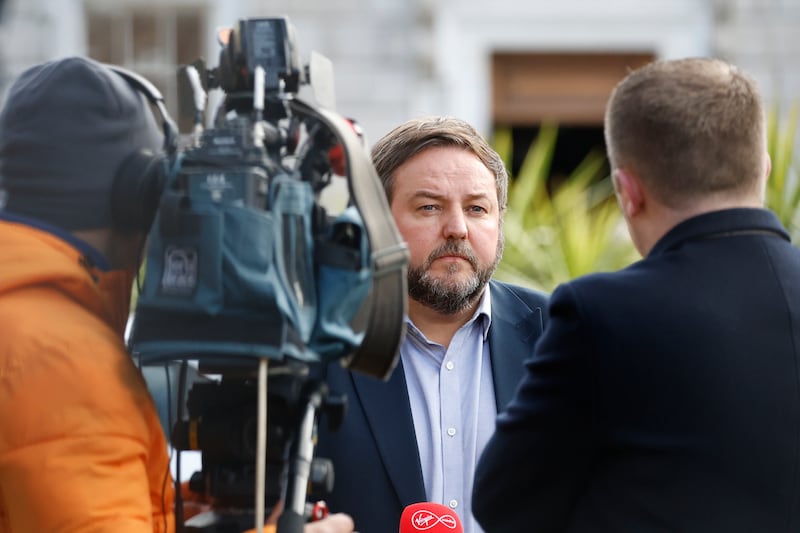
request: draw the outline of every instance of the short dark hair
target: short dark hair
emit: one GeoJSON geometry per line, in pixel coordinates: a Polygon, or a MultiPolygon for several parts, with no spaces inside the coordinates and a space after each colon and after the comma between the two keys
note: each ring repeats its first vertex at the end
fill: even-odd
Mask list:
{"type": "Polygon", "coordinates": [[[736,67],[720,59],[708,58],[689,58],[685,59],[656,61],[632,72],[620,82],[612,92],[605,114],[605,137],[611,168],[627,168],[635,172],[661,202],[670,207],[681,207],[700,195],[723,193],[745,193],[757,190],[766,167],[766,130],[762,100],[755,82],[736,67]]]}
{"type": "Polygon", "coordinates": [[[473,126],[461,119],[443,116],[430,116],[410,120],[391,130],[374,145],[372,151],[372,158],[378,174],[383,184],[387,198],[391,204],[393,193],[393,182],[395,170],[418,153],[435,146],[449,146],[460,147],[475,154],[492,173],[495,177],[498,203],[501,214],[507,206],[508,186],[508,175],[504,164],[500,156],[476,130],[473,126]]]}

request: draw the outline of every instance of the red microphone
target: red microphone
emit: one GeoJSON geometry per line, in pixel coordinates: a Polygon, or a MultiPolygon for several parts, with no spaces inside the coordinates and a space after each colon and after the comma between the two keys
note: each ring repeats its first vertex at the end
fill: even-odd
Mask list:
{"type": "Polygon", "coordinates": [[[405,507],[401,516],[400,522],[399,533],[417,533],[421,532],[432,533],[463,533],[463,527],[457,514],[446,506],[437,503],[429,502],[420,502],[405,507]]]}

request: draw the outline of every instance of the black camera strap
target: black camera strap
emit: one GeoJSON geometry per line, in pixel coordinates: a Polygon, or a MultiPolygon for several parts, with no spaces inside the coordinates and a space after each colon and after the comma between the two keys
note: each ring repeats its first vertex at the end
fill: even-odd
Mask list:
{"type": "Polygon", "coordinates": [[[395,225],[383,188],[367,151],[359,138],[345,119],[330,111],[312,106],[299,99],[293,99],[290,106],[298,113],[315,117],[334,132],[343,146],[346,160],[350,194],[360,213],[368,235],[373,267],[373,283],[370,295],[365,303],[364,316],[368,317],[364,338],[359,348],[353,353],[342,359],[342,364],[349,369],[387,380],[398,362],[400,345],[405,333],[405,316],[407,312],[407,267],[409,256],[407,247],[395,225]],[[385,301],[402,303],[402,305],[377,305],[385,301]]]}

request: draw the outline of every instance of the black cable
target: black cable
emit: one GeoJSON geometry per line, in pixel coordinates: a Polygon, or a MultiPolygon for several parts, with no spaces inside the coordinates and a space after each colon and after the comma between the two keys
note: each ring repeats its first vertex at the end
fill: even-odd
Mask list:
{"type": "MultiPolygon", "coordinates": [[[[175,491],[176,493],[175,503],[176,523],[176,532],[181,533],[184,531],[183,510],[183,502],[180,483],[181,459],[181,451],[177,449],[176,462],[175,491]]],[[[186,360],[182,360],[180,368],[178,390],[177,419],[182,421],[184,417],[183,409],[184,403],[183,398],[185,398],[187,370],[188,364],[186,360]]]]}

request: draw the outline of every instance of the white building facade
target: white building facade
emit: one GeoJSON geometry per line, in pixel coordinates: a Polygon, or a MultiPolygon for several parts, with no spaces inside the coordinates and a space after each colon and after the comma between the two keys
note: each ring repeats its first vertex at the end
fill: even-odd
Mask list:
{"type": "Polygon", "coordinates": [[[504,79],[498,79],[495,54],[595,54],[646,53],[657,59],[712,54],[735,62],[757,78],[767,99],[787,104],[800,97],[800,0],[565,0],[559,2],[503,0],[488,3],[476,0],[107,0],[5,0],[0,21],[0,93],[25,66],[65,55],[89,55],[125,65],[154,80],[162,89],[172,110],[176,93],[173,75],[177,63],[191,61],[187,54],[203,55],[211,66],[216,64],[219,51],[214,29],[234,25],[239,18],[288,15],[295,28],[301,58],[314,49],[333,61],[338,112],[359,121],[371,141],[409,117],[425,114],[448,114],[467,119],[487,136],[498,121],[497,101],[493,104],[493,87],[502,87],[504,79]]]}

